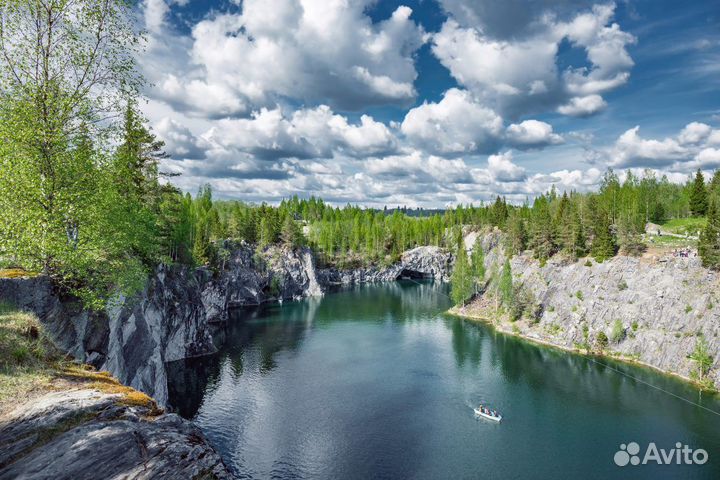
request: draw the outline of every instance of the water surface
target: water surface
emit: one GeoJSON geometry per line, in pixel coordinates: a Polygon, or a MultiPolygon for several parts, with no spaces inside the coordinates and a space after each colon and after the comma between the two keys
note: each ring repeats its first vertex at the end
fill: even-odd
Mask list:
{"type": "MultiPolygon", "coordinates": [[[[443,314],[450,305],[446,286],[430,283],[404,282],[360,287],[314,299],[234,312],[228,329],[226,347],[216,356],[171,364],[170,399],[181,415],[194,420],[240,478],[318,479],[414,478],[418,479],[513,478],[720,478],[720,417],[581,357],[499,334],[488,327],[443,314]],[[710,459],[705,465],[646,465],[619,467],[612,460],[621,443],[639,442],[642,454],[650,441],[668,450],[678,442],[708,451],[710,459]],[[474,418],[471,406],[490,404],[506,416],[501,424],[474,418]]],[[[675,379],[646,369],[612,362],[611,366],[672,393],[720,412],[720,402],[675,379]]]]}

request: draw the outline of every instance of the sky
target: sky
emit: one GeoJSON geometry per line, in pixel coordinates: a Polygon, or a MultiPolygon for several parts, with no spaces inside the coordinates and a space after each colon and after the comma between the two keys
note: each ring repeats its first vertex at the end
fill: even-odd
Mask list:
{"type": "Polygon", "coordinates": [[[611,167],[623,178],[628,170],[639,175],[647,169],[674,182],[683,182],[698,168],[710,175],[720,162],[720,1],[637,0],[602,2],[575,0],[216,0],[142,0],[136,8],[148,40],[138,62],[147,82],[142,108],[155,134],[165,142],[169,157],[162,168],[182,174],[172,180],[185,191],[196,192],[200,185],[211,184],[215,197],[274,203],[296,194],[302,197],[316,196],[337,205],[440,207],[489,201],[499,195],[516,204],[551,189],[585,191],[596,189],[604,172],[611,167]]]}

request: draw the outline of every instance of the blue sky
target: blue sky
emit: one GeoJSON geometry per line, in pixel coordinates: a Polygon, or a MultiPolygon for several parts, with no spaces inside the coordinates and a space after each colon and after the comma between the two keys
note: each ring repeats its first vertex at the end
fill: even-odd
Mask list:
{"type": "Polygon", "coordinates": [[[182,173],[177,182],[189,192],[208,182],[220,197],[273,202],[293,194],[320,196],[338,204],[437,206],[486,201],[498,194],[517,202],[551,188],[589,190],[595,188],[605,168],[642,172],[645,168],[679,183],[698,167],[709,173],[720,166],[720,0],[687,2],[638,0],[607,2],[556,0],[423,0],[393,1],[351,0],[258,0],[203,2],[196,0],[144,0],[137,10],[148,32],[148,46],[138,63],[148,79],[146,114],[156,134],[164,140],[171,155],[166,168],[182,173]]]}

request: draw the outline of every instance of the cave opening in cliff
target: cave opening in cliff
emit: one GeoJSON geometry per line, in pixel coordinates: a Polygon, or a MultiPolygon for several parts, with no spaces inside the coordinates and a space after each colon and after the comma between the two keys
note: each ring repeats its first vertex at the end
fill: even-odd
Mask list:
{"type": "Polygon", "coordinates": [[[427,273],[409,269],[403,269],[395,279],[433,279],[432,275],[427,273]]]}

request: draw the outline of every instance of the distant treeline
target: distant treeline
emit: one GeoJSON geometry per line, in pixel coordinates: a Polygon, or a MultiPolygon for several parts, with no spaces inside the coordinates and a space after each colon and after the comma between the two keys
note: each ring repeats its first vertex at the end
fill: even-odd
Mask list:
{"type": "Polygon", "coordinates": [[[317,251],[326,262],[348,265],[395,261],[403,251],[418,245],[434,245],[456,249],[462,227],[498,227],[506,232],[506,248],[514,254],[530,248],[541,262],[558,253],[574,257],[590,254],[601,261],[620,252],[637,255],[645,248],[641,237],[647,223],[691,216],[703,216],[714,208],[720,195],[720,174],[716,173],[708,184],[700,171],[684,185],[670,183],[665,177],[658,179],[649,170],[639,178],[628,171],[623,182],[609,169],[602,179],[598,192],[587,193],[551,191],[521,205],[510,205],[500,196],[491,204],[460,206],[424,216],[409,216],[396,209],[391,214],[387,210],[365,209],[357,206],[333,207],[318,198],[301,199],[296,196],[283,201],[277,206],[249,204],[237,201],[211,201],[209,187],[204,187],[196,199],[185,198],[189,206],[199,201],[207,207],[187,209],[188,213],[203,211],[201,225],[193,230],[205,233],[185,237],[184,243],[174,246],[174,258],[190,262],[205,262],[215,257],[212,246],[218,239],[233,238],[264,246],[279,242],[292,246],[307,244],[317,251]]]}

